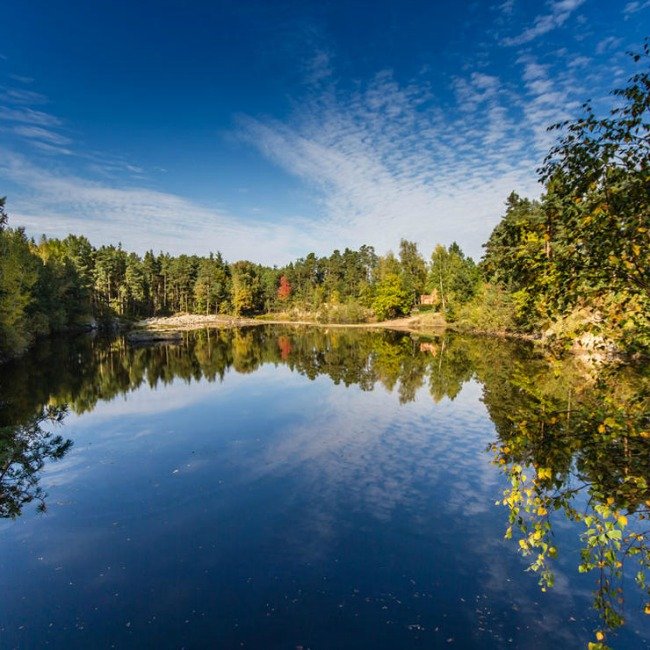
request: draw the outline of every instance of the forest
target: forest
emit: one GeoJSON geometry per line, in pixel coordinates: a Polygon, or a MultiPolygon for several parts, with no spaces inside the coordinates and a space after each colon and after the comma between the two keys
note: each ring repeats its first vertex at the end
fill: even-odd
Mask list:
{"type": "Polygon", "coordinates": [[[464,254],[458,244],[436,245],[427,259],[415,243],[402,238],[397,252],[378,255],[371,245],[320,257],[311,253],[283,267],[269,267],[244,260],[227,263],[218,252],[207,257],[148,252],[141,256],[114,245],[93,246],[85,236],[72,234],[63,239],[30,239],[21,227],[9,227],[5,198],[0,199],[0,359],[23,353],[37,337],[64,330],[113,324],[181,312],[254,316],[274,313],[283,318],[345,323],[377,321],[409,315],[415,310],[435,312],[453,327],[480,332],[528,334],[563,349],[577,342],[633,359],[646,358],[650,350],[650,120],[650,76],[647,69],[650,47],[647,40],[642,53],[631,55],[642,70],[630,78],[626,87],[612,91],[613,107],[601,118],[587,101],[579,118],[551,126],[559,136],[537,173],[545,191],[534,201],[512,193],[505,200],[505,213],[489,237],[479,263],[464,254]]]}

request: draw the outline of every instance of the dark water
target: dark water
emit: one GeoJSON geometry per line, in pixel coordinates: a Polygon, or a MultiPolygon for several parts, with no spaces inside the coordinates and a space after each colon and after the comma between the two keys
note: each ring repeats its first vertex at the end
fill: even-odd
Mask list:
{"type": "Polygon", "coordinates": [[[452,338],[426,339],[399,333],[264,328],[187,334],[184,344],[134,348],[124,342],[83,339],[45,341],[26,358],[0,369],[0,640],[2,648],[447,648],[584,648],[601,631],[613,648],[641,648],[650,646],[650,617],[643,612],[648,596],[633,580],[647,560],[643,527],[650,503],[647,487],[650,445],[647,433],[647,378],[621,373],[601,386],[567,363],[550,367],[525,347],[489,340],[452,338]],[[541,528],[554,556],[537,572],[525,570],[538,555],[521,556],[517,518],[541,528]],[[581,550],[590,545],[584,533],[599,524],[583,520],[599,503],[609,508],[598,520],[623,534],[603,535],[591,549],[606,563],[580,574],[581,550]],[[537,480],[530,513],[516,512],[500,502],[520,470],[537,480]],[[548,568],[555,585],[543,591],[537,580],[548,568]],[[511,510],[515,524],[512,539],[504,539],[511,510]]]}

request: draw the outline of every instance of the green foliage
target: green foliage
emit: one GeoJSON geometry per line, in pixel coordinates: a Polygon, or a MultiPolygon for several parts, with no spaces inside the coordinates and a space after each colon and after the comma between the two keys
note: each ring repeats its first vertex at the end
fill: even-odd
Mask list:
{"type": "Polygon", "coordinates": [[[537,329],[548,312],[546,297],[547,289],[555,281],[552,277],[549,226],[545,221],[542,206],[539,202],[523,199],[513,192],[507,199],[505,216],[495,228],[485,246],[486,251],[481,264],[484,277],[488,282],[502,286],[511,294],[516,326],[525,331],[537,329]]]}
{"type": "Polygon", "coordinates": [[[506,200],[506,211],[504,217],[494,229],[485,245],[485,254],[482,261],[483,274],[489,281],[502,284],[513,291],[529,285],[536,276],[540,253],[544,252],[544,238],[541,232],[543,224],[543,216],[540,203],[523,198],[512,192],[506,200]],[[534,261],[529,258],[532,252],[534,261]]]}
{"type": "Polygon", "coordinates": [[[405,315],[409,312],[412,302],[412,295],[410,290],[402,284],[400,277],[396,275],[389,275],[378,284],[375,297],[372,304],[373,309],[377,317],[380,321],[405,315]]]}
{"type": "MultiPolygon", "coordinates": [[[[581,269],[590,273],[592,281],[632,288],[647,295],[650,291],[649,245],[650,241],[648,170],[650,166],[650,73],[644,69],[629,79],[627,87],[612,92],[620,103],[604,118],[597,118],[589,102],[583,105],[584,115],[573,122],[563,122],[550,128],[565,132],[558,144],[550,151],[540,171],[541,177],[548,185],[554,209],[563,209],[566,213],[563,225],[572,228],[572,244],[564,253],[573,264],[582,260],[581,269]]],[[[642,54],[632,55],[636,62],[646,64],[650,61],[650,41],[646,40],[642,54]]]]}
{"type": "Polygon", "coordinates": [[[427,277],[427,268],[424,260],[418,251],[417,244],[403,239],[400,242],[399,257],[404,286],[411,294],[411,307],[417,304],[420,296],[423,293],[427,277]]]}
{"type": "MultiPolygon", "coordinates": [[[[603,340],[623,354],[642,356],[650,353],[650,197],[648,178],[650,163],[650,78],[647,68],[630,78],[627,87],[612,92],[618,104],[603,118],[597,117],[589,103],[584,104],[582,117],[549,127],[562,133],[558,143],[552,148],[539,172],[546,191],[540,202],[520,198],[513,192],[507,200],[505,216],[491,234],[481,266],[485,279],[499,284],[512,294],[517,326],[524,331],[552,329],[570,335],[571,328],[553,325],[581,311],[591,316],[581,326],[582,331],[603,340]]],[[[647,40],[641,53],[633,57],[638,64],[648,66],[650,47],[647,40]]]]}
{"type": "Polygon", "coordinates": [[[455,241],[447,248],[440,244],[436,245],[431,257],[431,263],[427,277],[426,288],[433,295],[437,296],[439,307],[448,320],[454,320],[460,306],[468,302],[476,293],[478,286],[480,274],[472,258],[466,257],[455,241]]]}
{"type": "Polygon", "coordinates": [[[208,258],[204,258],[200,261],[193,292],[194,296],[194,310],[205,314],[218,313],[228,303],[230,290],[230,271],[223,261],[220,255],[215,256],[211,254],[208,258]]]}
{"type": "Polygon", "coordinates": [[[317,313],[317,321],[323,323],[334,323],[341,324],[362,323],[367,322],[371,319],[373,312],[355,300],[349,299],[346,303],[340,304],[324,304],[317,313]]]}
{"type": "Polygon", "coordinates": [[[457,315],[457,325],[463,329],[489,333],[504,333],[517,331],[516,309],[512,295],[500,285],[485,282],[479,284],[474,298],[459,309],[457,315]]]}
{"type": "MultiPolygon", "coordinates": [[[[6,228],[3,226],[0,230],[0,357],[8,355],[15,351],[21,352],[30,344],[34,334],[29,321],[29,311],[34,301],[34,293],[39,281],[39,259],[33,255],[23,230],[6,228]]],[[[4,216],[4,199],[0,199],[0,213],[2,217],[2,224],[6,223],[4,216]]]]}
{"type": "Polygon", "coordinates": [[[251,315],[261,310],[261,306],[263,297],[262,292],[262,288],[259,271],[253,263],[245,261],[241,261],[232,265],[233,291],[232,301],[234,310],[237,315],[251,315]]]}
{"type": "Polygon", "coordinates": [[[381,259],[377,271],[378,277],[372,307],[378,319],[382,320],[399,317],[409,313],[413,304],[413,289],[409,284],[409,280],[401,271],[400,262],[390,253],[385,257],[381,259]]]}

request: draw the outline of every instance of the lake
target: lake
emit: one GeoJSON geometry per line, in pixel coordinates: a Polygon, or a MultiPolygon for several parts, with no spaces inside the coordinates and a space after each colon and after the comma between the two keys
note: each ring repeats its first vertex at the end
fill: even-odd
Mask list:
{"type": "Polygon", "coordinates": [[[189,332],[178,345],[131,346],[122,338],[75,337],[44,340],[26,356],[0,368],[0,645],[4,648],[432,648],[584,648],[601,638],[615,649],[650,647],[650,616],[643,613],[649,594],[634,580],[649,560],[644,526],[650,504],[650,440],[647,433],[647,378],[623,371],[599,383],[570,361],[547,363],[526,345],[493,339],[418,336],[399,332],[262,326],[254,328],[189,332]]]}

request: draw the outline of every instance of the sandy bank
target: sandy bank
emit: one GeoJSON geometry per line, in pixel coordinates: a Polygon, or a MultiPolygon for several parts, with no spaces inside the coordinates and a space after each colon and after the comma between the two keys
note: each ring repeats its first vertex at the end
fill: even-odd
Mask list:
{"type": "Polygon", "coordinates": [[[424,318],[420,316],[413,316],[374,323],[356,323],[352,324],[322,323],[304,320],[300,321],[265,318],[266,319],[255,319],[216,315],[179,314],[175,316],[147,318],[134,324],[134,331],[153,331],[157,332],[174,331],[184,331],[208,328],[227,328],[249,326],[277,325],[294,326],[308,326],[328,328],[389,329],[404,331],[441,330],[445,329],[446,325],[443,319],[424,318]]]}

